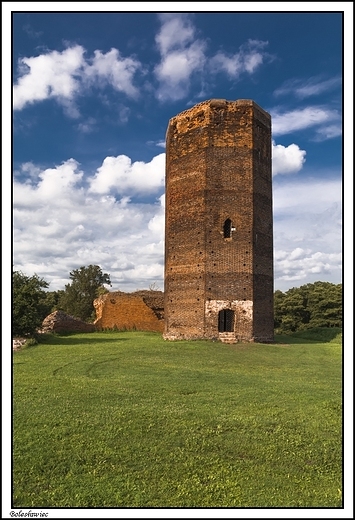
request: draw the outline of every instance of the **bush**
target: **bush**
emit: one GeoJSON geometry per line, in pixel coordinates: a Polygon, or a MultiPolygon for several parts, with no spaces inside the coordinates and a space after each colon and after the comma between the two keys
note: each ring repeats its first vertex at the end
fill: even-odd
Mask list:
{"type": "Polygon", "coordinates": [[[12,318],[12,332],[13,336],[33,336],[38,328],[41,326],[43,320],[47,314],[48,307],[46,303],[46,293],[43,289],[50,285],[43,279],[38,277],[35,273],[31,278],[19,271],[13,271],[12,318]]]}
{"type": "Polygon", "coordinates": [[[29,348],[34,346],[38,345],[38,342],[36,338],[28,338],[22,348],[23,349],[29,348]]]}

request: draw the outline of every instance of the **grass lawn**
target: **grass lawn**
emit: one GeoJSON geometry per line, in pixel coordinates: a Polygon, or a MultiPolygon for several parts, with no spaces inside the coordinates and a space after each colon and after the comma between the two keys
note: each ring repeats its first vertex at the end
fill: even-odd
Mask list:
{"type": "Polygon", "coordinates": [[[341,344],[322,343],[284,336],[274,344],[243,344],[229,345],[208,341],[165,342],[160,334],[136,332],[104,332],[63,336],[47,336],[44,343],[14,353],[13,404],[13,507],[342,507],[342,445],[341,344]]]}

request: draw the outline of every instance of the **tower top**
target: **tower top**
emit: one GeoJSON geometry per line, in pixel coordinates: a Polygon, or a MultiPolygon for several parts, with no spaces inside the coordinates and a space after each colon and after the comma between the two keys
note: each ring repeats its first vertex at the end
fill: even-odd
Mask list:
{"type": "Polygon", "coordinates": [[[190,112],[195,112],[197,109],[204,110],[205,108],[220,109],[224,108],[235,109],[243,107],[252,107],[262,114],[265,118],[271,122],[271,115],[262,108],[254,101],[250,99],[239,99],[231,101],[224,99],[220,99],[214,98],[207,100],[203,101],[181,112],[175,116],[170,119],[169,123],[173,121],[182,116],[188,116],[190,112]]]}

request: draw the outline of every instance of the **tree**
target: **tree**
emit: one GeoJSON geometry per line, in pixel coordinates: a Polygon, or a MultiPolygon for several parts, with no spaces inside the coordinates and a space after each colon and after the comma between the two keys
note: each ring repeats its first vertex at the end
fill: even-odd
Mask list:
{"type": "Polygon", "coordinates": [[[275,328],[280,332],[292,332],[318,327],[342,327],[342,285],[319,281],[312,284],[306,284],[298,288],[293,288],[284,293],[280,291],[276,291],[274,297],[274,312],[275,328]]]}
{"type": "Polygon", "coordinates": [[[152,291],[160,291],[160,289],[159,285],[155,282],[154,282],[149,285],[149,290],[152,291]]]}
{"type": "Polygon", "coordinates": [[[98,265],[90,265],[81,267],[70,272],[70,278],[72,282],[66,285],[64,290],[59,297],[58,307],[68,314],[86,321],[92,321],[95,316],[95,312],[93,302],[99,295],[108,290],[103,285],[111,285],[110,277],[107,273],[103,273],[101,269],[98,265]]]}
{"type": "Polygon", "coordinates": [[[285,297],[285,294],[280,290],[276,290],[274,294],[274,328],[278,330],[281,326],[283,315],[283,301],[285,297]]]}
{"type": "Polygon", "coordinates": [[[309,323],[309,327],[342,327],[342,284],[334,284],[327,282],[316,282],[313,284],[309,284],[308,288],[309,292],[308,303],[311,313],[311,317],[309,323]]]}
{"type": "Polygon", "coordinates": [[[13,336],[32,336],[41,325],[43,320],[47,314],[48,306],[46,303],[46,293],[43,289],[48,288],[49,283],[35,275],[29,277],[19,271],[13,271],[12,298],[12,314],[13,336]]]}
{"type": "Polygon", "coordinates": [[[46,305],[46,309],[47,309],[46,315],[48,315],[55,311],[59,309],[59,302],[61,295],[64,291],[63,290],[60,290],[56,291],[47,291],[45,294],[45,299],[44,304],[46,305]]]}

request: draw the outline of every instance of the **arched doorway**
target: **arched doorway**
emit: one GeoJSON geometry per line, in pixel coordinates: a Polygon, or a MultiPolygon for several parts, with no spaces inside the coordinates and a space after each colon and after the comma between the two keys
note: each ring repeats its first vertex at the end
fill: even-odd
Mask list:
{"type": "Polygon", "coordinates": [[[219,312],[218,319],[218,331],[221,332],[234,332],[234,311],[230,309],[223,309],[219,312]]]}

